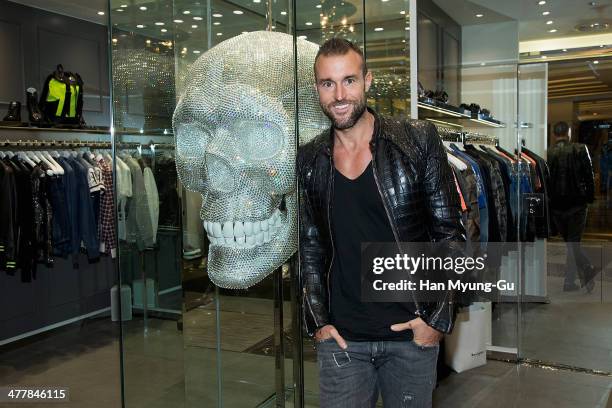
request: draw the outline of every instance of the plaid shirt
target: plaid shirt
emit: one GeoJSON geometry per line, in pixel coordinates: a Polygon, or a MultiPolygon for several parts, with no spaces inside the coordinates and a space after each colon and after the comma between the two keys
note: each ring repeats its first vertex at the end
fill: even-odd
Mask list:
{"type": "Polygon", "coordinates": [[[100,245],[100,252],[105,253],[110,253],[113,258],[116,256],[116,240],[115,219],[114,196],[112,170],[109,164],[103,159],[98,161],[102,172],[102,180],[105,188],[101,197],[100,204],[100,213],[98,230],[100,245]]]}

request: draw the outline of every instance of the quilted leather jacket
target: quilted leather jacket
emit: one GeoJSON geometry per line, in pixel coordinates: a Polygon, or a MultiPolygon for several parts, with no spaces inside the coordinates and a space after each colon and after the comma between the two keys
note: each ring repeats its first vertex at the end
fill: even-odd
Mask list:
{"type": "Polygon", "coordinates": [[[555,143],[555,145],[548,150],[547,155],[550,174],[549,198],[553,207],[567,207],[571,205],[582,205],[594,202],[594,176],[592,163],[587,146],[579,143],[571,143],[566,139],[561,139],[555,143]]]}
{"type": "MultiPolygon", "coordinates": [[[[443,145],[433,124],[423,121],[401,121],[384,118],[369,110],[375,117],[374,133],[370,143],[374,176],[397,243],[404,242],[434,242],[447,241],[450,246],[455,242],[465,242],[465,230],[461,219],[460,204],[454,180],[443,145]]],[[[302,273],[304,324],[309,335],[313,336],[317,329],[329,323],[329,272],[333,261],[334,249],[331,237],[331,208],[333,189],[333,133],[330,129],[300,148],[298,154],[298,179],[300,194],[300,266],[302,273]]],[[[449,291],[443,294],[437,302],[420,302],[414,299],[414,312],[433,328],[445,333],[452,331],[456,313],[453,292],[449,291]]]]}

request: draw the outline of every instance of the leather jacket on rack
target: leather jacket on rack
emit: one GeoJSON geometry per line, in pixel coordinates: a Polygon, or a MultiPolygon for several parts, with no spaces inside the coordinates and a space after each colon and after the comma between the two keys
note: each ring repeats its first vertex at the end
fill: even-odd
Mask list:
{"type": "MultiPolygon", "coordinates": [[[[424,121],[401,121],[384,118],[369,110],[375,117],[374,133],[370,143],[374,176],[397,243],[404,242],[448,242],[449,247],[465,241],[465,231],[461,218],[460,204],[452,172],[441,140],[434,125],[424,121]]],[[[311,337],[317,329],[329,323],[329,273],[333,259],[334,251],[331,235],[331,208],[333,189],[333,132],[331,128],[300,148],[298,154],[298,178],[300,197],[300,238],[299,246],[302,277],[304,321],[308,333],[311,337]]],[[[448,291],[435,302],[421,302],[414,300],[414,313],[432,327],[446,334],[452,330],[456,314],[453,291],[448,291]]]]}

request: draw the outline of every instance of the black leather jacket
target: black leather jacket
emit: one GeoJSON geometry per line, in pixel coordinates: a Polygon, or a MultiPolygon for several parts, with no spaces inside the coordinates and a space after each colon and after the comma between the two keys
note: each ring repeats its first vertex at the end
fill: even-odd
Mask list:
{"type": "Polygon", "coordinates": [[[594,176],[592,162],[586,145],[578,143],[571,143],[566,139],[561,139],[548,149],[547,156],[550,173],[549,197],[550,201],[550,205],[554,208],[568,208],[575,205],[585,205],[594,201],[594,176]]]}
{"type": "MultiPolygon", "coordinates": [[[[461,218],[459,200],[456,187],[443,145],[433,124],[423,121],[401,121],[384,118],[369,110],[375,117],[374,135],[370,144],[372,150],[374,175],[397,242],[427,242],[434,241],[465,242],[465,231],[461,218]]],[[[331,208],[333,189],[333,134],[331,130],[318,136],[300,148],[298,154],[298,178],[300,194],[300,238],[299,246],[302,277],[304,320],[308,334],[312,336],[317,329],[329,323],[329,273],[334,254],[333,243],[331,237],[331,208]]],[[[452,330],[455,318],[454,292],[448,291],[436,303],[414,301],[414,312],[433,328],[446,333],[452,330]]]]}

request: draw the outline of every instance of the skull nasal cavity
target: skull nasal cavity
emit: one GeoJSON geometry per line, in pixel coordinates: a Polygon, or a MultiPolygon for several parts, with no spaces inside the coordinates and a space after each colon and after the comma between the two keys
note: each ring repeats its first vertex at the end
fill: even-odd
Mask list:
{"type": "Polygon", "coordinates": [[[212,189],[222,192],[229,192],[233,191],[235,182],[234,177],[234,172],[232,167],[228,161],[214,154],[206,153],[206,166],[207,178],[212,189]]]}

